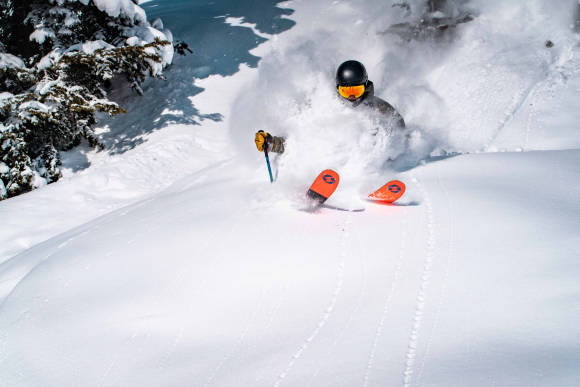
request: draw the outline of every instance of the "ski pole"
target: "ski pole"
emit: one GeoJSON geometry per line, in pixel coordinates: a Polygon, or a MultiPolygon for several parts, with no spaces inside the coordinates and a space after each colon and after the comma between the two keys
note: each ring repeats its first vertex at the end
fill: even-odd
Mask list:
{"type": "Polygon", "coordinates": [[[269,174],[270,182],[273,183],[273,177],[270,164],[268,153],[268,144],[267,139],[265,139],[264,144],[264,152],[267,165],[269,174]]]}

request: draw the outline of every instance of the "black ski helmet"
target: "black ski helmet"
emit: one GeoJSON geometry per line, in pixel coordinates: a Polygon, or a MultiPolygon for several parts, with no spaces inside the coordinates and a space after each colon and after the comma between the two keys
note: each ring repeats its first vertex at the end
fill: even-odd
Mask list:
{"type": "Polygon", "coordinates": [[[363,64],[357,61],[353,60],[349,60],[344,62],[338,67],[336,75],[336,86],[351,86],[366,85],[368,81],[368,76],[365,68],[363,64]]]}

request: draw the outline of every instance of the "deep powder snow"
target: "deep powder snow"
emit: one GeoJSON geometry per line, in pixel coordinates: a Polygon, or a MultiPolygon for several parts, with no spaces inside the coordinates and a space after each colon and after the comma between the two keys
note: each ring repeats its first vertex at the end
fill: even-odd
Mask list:
{"type": "Polygon", "coordinates": [[[449,15],[474,14],[474,21],[451,27],[446,34],[414,35],[412,27],[423,15],[419,0],[409,2],[410,10],[386,1],[319,0],[284,2],[294,13],[263,4],[259,14],[226,2],[151,1],[142,5],[151,16],[155,7],[174,32],[195,30],[201,37],[194,56],[176,60],[168,84],[148,85],[155,91],[138,100],[125,96],[130,112],[120,120],[105,122],[100,129],[110,152],[70,152],[67,179],[29,194],[1,202],[0,257],[0,384],[12,386],[44,385],[385,386],[575,386],[580,384],[578,280],[580,162],[578,37],[573,31],[575,4],[533,0],[523,4],[499,1],[452,2],[449,15]],[[365,63],[378,95],[392,103],[406,118],[409,137],[385,131],[376,118],[345,107],[335,96],[333,78],[337,64],[353,57],[365,63]],[[300,211],[303,192],[320,170],[331,167],[341,173],[341,184],[329,204],[365,208],[357,213],[324,208],[315,213],[300,211]],[[255,150],[252,134],[259,128],[287,137],[287,153],[271,157],[278,180],[270,185],[263,155],[255,150]],[[393,177],[405,181],[408,190],[399,206],[381,206],[363,200],[366,194],[393,177]],[[217,59],[217,35],[228,58],[217,59]],[[199,16],[199,24],[189,22],[188,12],[199,16]]]}

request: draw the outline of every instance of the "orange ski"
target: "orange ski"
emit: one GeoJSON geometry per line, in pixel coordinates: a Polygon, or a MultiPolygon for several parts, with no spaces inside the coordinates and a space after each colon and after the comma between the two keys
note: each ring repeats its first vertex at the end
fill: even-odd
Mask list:
{"type": "Polygon", "coordinates": [[[307,196],[319,205],[323,203],[333,194],[337,187],[339,182],[339,174],[332,170],[328,169],[321,172],[315,180],[308,191],[307,196]]]}
{"type": "Polygon", "coordinates": [[[391,203],[399,199],[404,193],[406,188],[404,183],[400,181],[396,180],[392,180],[387,183],[377,190],[369,195],[369,198],[372,200],[389,203],[391,203]]]}

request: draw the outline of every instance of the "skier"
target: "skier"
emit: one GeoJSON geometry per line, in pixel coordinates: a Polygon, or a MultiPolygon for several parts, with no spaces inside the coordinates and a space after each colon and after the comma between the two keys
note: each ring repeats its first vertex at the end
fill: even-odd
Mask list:
{"type": "MultiPolygon", "coordinates": [[[[374,109],[386,116],[393,125],[401,128],[405,128],[405,123],[402,117],[391,104],[374,95],[374,86],[372,82],[368,80],[368,76],[365,68],[363,64],[354,60],[350,60],[343,63],[338,67],[336,75],[336,81],[337,93],[341,100],[353,107],[365,106],[369,108],[374,109]]],[[[280,153],[284,153],[284,137],[273,136],[263,130],[259,130],[255,135],[255,143],[258,150],[264,152],[264,143],[267,141],[268,152],[280,153]]]]}

